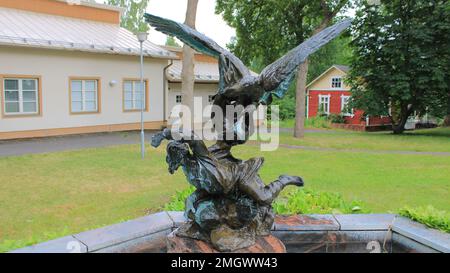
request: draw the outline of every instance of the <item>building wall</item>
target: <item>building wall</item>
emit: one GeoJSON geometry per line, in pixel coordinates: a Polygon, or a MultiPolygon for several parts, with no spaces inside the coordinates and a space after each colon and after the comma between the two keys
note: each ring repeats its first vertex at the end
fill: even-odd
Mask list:
{"type": "MultiPolygon", "coordinates": [[[[24,131],[34,130],[70,128],[89,128],[86,132],[100,130],[99,128],[114,128],[109,125],[124,125],[120,128],[132,128],[131,124],[137,124],[140,120],[140,112],[123,112],[123,95],[122,82],[124,78],[139,78],[139,62],[138,57],[117,55],[85,53],[70,51],[63,51],[0,46],[0,75],[35,75],[41,77],[42,93],[42,112],[40,116],[26,117],[0,117],[0,139],[20,135],[26,135],[24,131]],[[101,81],[100,113],[72,115],[69,111],[69,77],[99,77],[101,81]],[[110,81],[117,80],[117,85],[110,87],[110,81]]],[[[144,72],[144,76],[149,82],[148,110],[144,115],[144,120],[149,124],[160,125],[163,121],[163,68],[168,64],[167,60],[160,59],[146,58],[144,72]]],[[[83,130],[71,130],[75,132],[84,132],[83,130]]],[[[3,104],[0,108],[3,114],[3,104]]]]}
{"type": "MultiPolygon", "coordinates": [[[[202,97],[202,104],[203,108],[206,106],[212,104],[208,100],[208,95],[216,95],[218,88],[218,83],[196,83],[194,87],[194,97],[202,97]]],[[[169,117],[171,112],[173,108],[176,104],[176,96],[181,94],[181,83],[169,82],[168,100],[167,117],[169,117]]]]}

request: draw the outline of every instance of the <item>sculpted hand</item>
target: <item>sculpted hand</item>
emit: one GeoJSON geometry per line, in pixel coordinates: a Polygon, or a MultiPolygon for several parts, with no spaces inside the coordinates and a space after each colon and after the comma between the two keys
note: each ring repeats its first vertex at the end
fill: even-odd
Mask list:
{"type": "Polygon", "coordinates": [[[166,137],[164,133],[165,132],[160,132],[152,136],[151,145],[156,148],[160,146],[161,142],[165,139],[166,139],[166,137]]]}

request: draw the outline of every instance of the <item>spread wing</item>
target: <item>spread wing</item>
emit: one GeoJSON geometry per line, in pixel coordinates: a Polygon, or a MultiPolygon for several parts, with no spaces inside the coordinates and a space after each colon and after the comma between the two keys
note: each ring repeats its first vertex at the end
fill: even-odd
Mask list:
{"type": "Polygon", "coordinates": [[[261,73],[259,79],[265,91],[266,91],[264,95],[260,100],[264,103],[270,103],[272,98],[272,94],[280,98],[284,95],[290,85],[295,77],[298,66],[304,62],[308,57],[310,55],[336,37],[351,25],[351,19],[347,19],[327,28],[310,38],[264,69],[261,73]]]}
{"type": "Polygon", "coordinates": [[[223,92],[226,86],[230,86],[240,81],[244,77],[250,75],[249,71],[239,58],[221,47],[218,44],[208,37],[184,24],[181,24],[174,21],[149,14],[145,14],[146,22],[153,26],[156,30],[171,36],[174,36],[197,51],[202,53],[219,59],[219,70],[220,74],[219,93],[223,92]]]}

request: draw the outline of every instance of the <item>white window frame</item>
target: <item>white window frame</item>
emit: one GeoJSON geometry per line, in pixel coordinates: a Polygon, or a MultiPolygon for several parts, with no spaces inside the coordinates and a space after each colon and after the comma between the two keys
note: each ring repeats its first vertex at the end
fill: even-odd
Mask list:
{"type": "Polygon", "coordinates": [[[342,79],[342,77],[332,77],[331,80],[331,89],[342,89],[343,84],[342,79]],[[340,84],[340,86],[338,87],[333,86],[335,80],[338,80],[340,84]]]}
{"type": "Polygon", "coordinates": [[[344,110],[345,112],[345,107],[348,103],[348,100],[352,97],[348,95],[341,95],[341,113],[345,116],[349,116],[353,117],[354,116],[354,112],[352,108],[350,111],[350,112],[345,113],[344,110]],[[347,101],[344,105],[344,101],[347,100],[347,101]]]}
{"type": "Polygon", "coordinates": [[[75,114],[82,113],[98,113],[99,111],[99,86],[100,82],[99,79],[93,79],[73,78],[69,80],[70,86],[70,97],[71,95],[70,105],[71,113],[75,114]],[[95,82],[95,109],[93,110],[85,110],[86,108],[86,103],[89,102],[93,102],[89,100],[86,100],[86,94],[85,96],[86,90],[86,83],[87,81],[91,81],[95,82]],[[74,110],[72,106],[73,102],[74,102],[73,95],[73,87],[72,85],[74,81],[81,81],[81,101],[75,101],[76,102],[81,102],[81,110],[77,111],[74,110]]]}
{"type": "Polygon", "coordinates": [[[324,113],[328,115],[330,114],[331,95],[319,95],[318,111],[320,112],[321,107],[322,109],[321,105],[325,103],[327,104],[327,109],[324,108],[324,113]],[[327,99],[327,102],[324,102],[323,99],[327,99]]]}
{"type": "Polygon", "coordinates": [[[136,95],[137,91],[137,85],[141,84],[140,80],[128,79],[127,79],[123,81],[123,107],[124,111],[140,111],[142,107],[137,107],[137,102],[142,100],[142,102],[141,106],[143,106],[145,111],[147,110],[147,105],[146,101],[147,93],[147,80],[144,80],[143,93],[138,99],[136,95]],[[132,86],[132,91],[131,89],[132,96],[131,100],[127,100],[125,96],[126,91],[125,89],[125,85],[127,82],[131,82],[132,86]],[[131,101],[132,103],[132,108],[128,108],[126,107],[126,103],[127,101],[131,101]]]}
{"type": "Polygon", "coordinates": [[[175,95],[175,102],[176,104],[180,104],[182,101],[182,95],[175,95]]]}
{"type": "Polygon", "coordinates": [[[4,115],[7,116],[33,115],[37,115],[40,111],[39,105],[40,97],[39,99],[40,94],[39,89],[39,78],[34,78],[8,77],[3,79],[3,95],[2,93],[3,99],[4,115]],[[19,112],[6,112],[6,103],[19,103],[19,112]],[[28,90],[23,90],[23,80],[31,80],[35,82],[35,90],[28,90]],[[18,81],[18,90],[8,90],[6,87],[6,80],[18,81]],[[6,92],[8,91],[18,92],[18,101],[8,101],[6,97],[6,92]],[[24,91],[29,92],[35,91],[35,101],[24,101],[23,94],[24,91]],[[24,103],[31,103],[34,102],[36,111],[32,112],[24,112],[24,103]]]}

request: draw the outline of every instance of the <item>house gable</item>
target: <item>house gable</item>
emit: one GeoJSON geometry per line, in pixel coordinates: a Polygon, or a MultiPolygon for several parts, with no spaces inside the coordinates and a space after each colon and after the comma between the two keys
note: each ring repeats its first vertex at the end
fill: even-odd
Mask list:
{"type": "Polygon", "coordinates": [[[307,91],[314,90],[324,90],[331,91],[333,90],[346,91],[350,90],[350,87],[346,84],[344,79],[347,75],[347,74],[343,69],[339,69],[338,66],[332,66],[321,75],[315,79],[309,84],[307,86],[307,91]],[[342,78],[342,87],[340,88],[333,88],[332,85],[332,79],[338,77],[342,78]]]}

